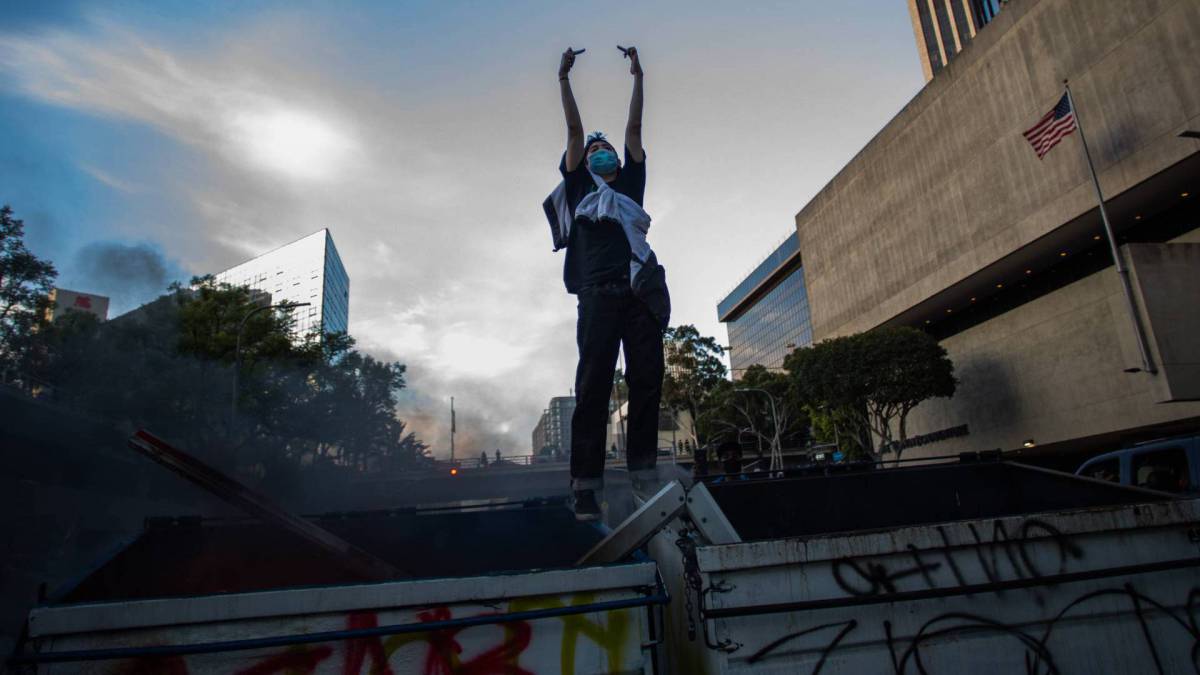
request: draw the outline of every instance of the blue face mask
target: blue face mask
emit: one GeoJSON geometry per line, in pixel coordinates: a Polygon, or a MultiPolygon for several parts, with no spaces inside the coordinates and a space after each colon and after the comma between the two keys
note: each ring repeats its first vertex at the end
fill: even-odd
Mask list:
{"type": "Polygon", "coordinates": [[[616,172],[619,166],[615,152],[606,149],[597,151],[588,157],[589,167],[593,173],[600,175],[607,175],[616,172]]]}

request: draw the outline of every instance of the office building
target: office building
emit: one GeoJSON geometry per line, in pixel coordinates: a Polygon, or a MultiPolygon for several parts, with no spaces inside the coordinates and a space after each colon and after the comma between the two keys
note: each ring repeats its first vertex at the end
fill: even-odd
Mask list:
{"type": "Polygon", "coordinates": [[[54,304],[48,313],[47,319],[51,321],[56,320],[68,312],[84,312],[92,315],[102,322],[106,320],[110,300],[108,297],[64,289],[55,287],[50,291],[49,298],[54,304]]]}
{"type": "Polygon", "coordinates": [[[718,304],[718,319],[727,325],[730,363],[733,379],[738,380],[750,365],[761,365],[770,369],[781,369],[786,355],[796,348],[810,345],[813,341],[807,293],[798,238],[793,232],[718,304]]]}
{"type": "Polygon", "coordinates": [[[218,282],[247,287],[252,291],[268,294],[263,300],[274,304],[291,303],[311,303],[293,311],[295,336],[301,340],[314,331],[329,333],[348,331],[349,279],[328,228],[322,230],[245,262],[215,275],[218,282]]]}
{"type": "Polygon", "coordinates": [[[1007,0],[907,0],[923,72],[927,82],[939,72],[960,52],[976,38],[978,31],[993,21],[1007,0]]]}
{"type": "Polygon", "coordinates": [[[1007,3],[946,71],[933,79],[794,217],[813,340],[817,341],[886,326],[918,326],[936,336],[954,362],[959,385],[954,397],[925,401],[909,415],[906,432],[916,443],[904,455],[918,457],[997,448],[1070,469],[1085,456],[1148,439],[1200,431],[1200,147],[1200,96],[1200,2],[1141,3],[1124,0],[1022,0],[1007,3]],[[1080,133],[1072,134],[1040,160],[1022,135],[1063,97],[1063,78],[1069,79],[1122,256],[1129,268],[1137,312],[1148,339],[1151,368],[1143,366],[1133,322],[1105,237],[1080,133]]]}
{"type": "Polygon", "coordinates": [[[569,455],[571,444],[571,422],[575,407],[575,396],[565,396],[552,398],[532,433],[532,451],[534,455],[545,454],[550,454],[561,457],[565,457],[569,455]]]}

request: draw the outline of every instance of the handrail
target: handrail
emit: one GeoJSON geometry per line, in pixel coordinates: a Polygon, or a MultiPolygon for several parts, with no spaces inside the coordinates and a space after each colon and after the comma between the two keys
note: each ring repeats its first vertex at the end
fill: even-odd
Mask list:
{"type": "Polygon", "coordinates": [[[374,637],[427,632],[456,628],[508,623],[656,605],[667,605],[670,601],[670,596],[663,587],[655,594],[644,597],[509,613],[501,613],[445,620],[310,633],[301,635],[290,635],[189,644],[76,650],[57,652],[16,654],[7,661],[12,665],[108,660],[144,657],[158,657],[248,650],[374,637]]]}

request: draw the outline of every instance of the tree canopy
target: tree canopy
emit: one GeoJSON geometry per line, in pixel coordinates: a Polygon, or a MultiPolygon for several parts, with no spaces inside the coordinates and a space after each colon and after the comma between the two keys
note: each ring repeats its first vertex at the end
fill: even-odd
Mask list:
{"type": "Polygon", "coordinates": [[[702,431],[709,440],[722,441],[728,439],[741,443],[753,443],[756,448],[769,448],[774,441],[777,423],[782,448],[803,446],[808,440],[809,418],[789,375],[757,364],[747,368],[736,382],[725,381],[713,390],[702,413],[702,431]],[[773,412],[768,396],[775,404],[773,412]]]}
{"type": "Polygon", "coordinates": [[[866,446],[873,454],[880,455],[893,450],[898,461],[907,435],[907,415],[920,403],[931,398],[953,396],[957,383],[953,375],[953,365],[943,347],[933,338],[924,332],[908,327],[878,329],[825,341],[811,347],[794,351],[785,361],[785,367],[790,373],[798,395],[816,410],[820,411],[845,439],[853,443],[866,444],[870,434],[879,441],[877,447],[866,446]]]}
{"type": "Polygon", "coordinates": [[[421,459],[426,448],[395,415],[398,396],[405,385],[403,364],[383,362],[354,350],[354,340],[344,334],[315,334],[297,343],[290,335],[291,318],[285,310],[262,311],[248,290],[217,283],[210,277],[201,277],[132,312],[103,324],[88,315],[71,313],[52,324],[42,335],[49,356],[40,373],[53,387],[55,400],[83,411],[100,415],[128,428],[147,427],[218,466],[271,481],[282,479],[302,467],[329,465],[356,471],[379,471],[411,466],[421,459]],[[234,369],[240,367],[237,390],[233,391],[234,369]],[[231,405],[234,396],[239,397],[236,418],[231,405]],[[242,329],[240,349],[236,355],[239,325],[242,329]]]}
{"type": "MultiPolygon", "coordinates": [[[[673,411],[690,413],[692,420],[698,420],[700,412],[713,392],[723,383],[727,383],[727,370],[721,358],[725,350],[713,337],[701,335],[693,325],[683,325],[673,328],[668,328],[664,335],[665,367],[662,397],[663,406],[673,411]]],[[[700,445],[696,424],[693,425],[691,442],[700,445]]]]}
{"type": "Polygon", "coordinates": [[[53,307],[49,296],[57,273],[52,263],[41,259],[28,250],[24,241],[24,222],[14,217],[10,205],[2,205],[0,209],[0,371],[5,382],[11,377],[19,378],[26,389],[31,388],[32,360],[36,358],[34,337],[40,328],[45,325],[47,312],[53,307]]]}

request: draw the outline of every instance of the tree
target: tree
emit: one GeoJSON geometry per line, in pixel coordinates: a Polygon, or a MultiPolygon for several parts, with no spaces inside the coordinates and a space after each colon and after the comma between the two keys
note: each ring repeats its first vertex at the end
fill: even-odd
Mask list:
{"type": "Polygon", "coordinates": [[[693,325],[682,325],[675,328],[668,328],[664,336],[666,369],[664,375],[662,400],[666,407],[675,412],[688,411],[693,422],[690,432],[694,445],[701,445],[696,422],[708,398],[726,380],[727,370],[721,358],[725,350],[714,338],[700,335],[693,325]]]}
{"type": "Polygon", "coordinates": [[[944,349],[929,334],[907,327],[884,328],[825,341],[812,347],[794,351],[785,361],[799,395],[815,408],[824,411],[839,431],[856,443],[868,432],[878,439],[878,448],[868,448],[877,456],[893,450],[898,462],[907,438],[907,415],[920,403],[930,398],[953,396],[957,383],[953,375],[953,365],[944,349]]]}
{"type": "Polygon", "coordinates": [[[47,312],[52,308],[49,295],[57,273],[52,263],[38,258],[26,248],[24,241],[24,222],[13,217],[11,206],[3,205],[0,209],[0,374],[4,374],[0,380],[8,380],[8,372],[21,372],[25,389],[31,388],[30,369],[34,366],[30,362],[36,355],[36,333],[47,325],[47,312]]]}
{"type": "Polygon", "coordinates": [[[770,444],[775,437],[778,423],[778,437],[783,447],[797,447],[807,441],[808,436],[809,420],[796,390],[787,374],[770,370],[756,363],[745,370],[742,377],[734,383],[736,396],[730,401],[742,420],[746,420],[752,433],[762,442],[770,444]],[[774,402],[774,412],[765,395],[759,392],[766,392],[774,402]]]}
{"type": "Polygon", "coordinates": [[[282,490],[293,486],[291,479],[303,466],[365,473],[412,467],[420,461],[427,447],[396,416],[397,397],[405,385],[403,364],[383,362],[354,350],[354,341],[344,334],[318,334],[297,345],[291,338],[287,311],[256,312],[242,325],[242,320],[258,306],[248,290],[217,283],[211,277],[194,279],[190,287],[174,286],[172,292],[132,313],[103,324],[86,324],[82,319],[56,322],[47,374],[57,383],[56,398],[76,408],[104,416],[127,428],[148,427],[218,466],[255,478],[282,490]],[[230,420],[234,361],[240,361],[238,419],[230,420]],[[243,327],[239,360],[235,358],[239,325],[243,327]]]}
{"type": "Polygon", "coordinates": [[[808,441],[809,418],[788,374],[772,371],[761,365],[755,364],[746,369],[740,379],[735,382],[724,381],[711,392],[701,412],[701,433],[710,441],[721,441],[729,439],[742,444],[747,435],[754,441],[761,458],[764,446],[769,450],[776,441],[776,423],[780,448],[801,446],[808,441]]]}

